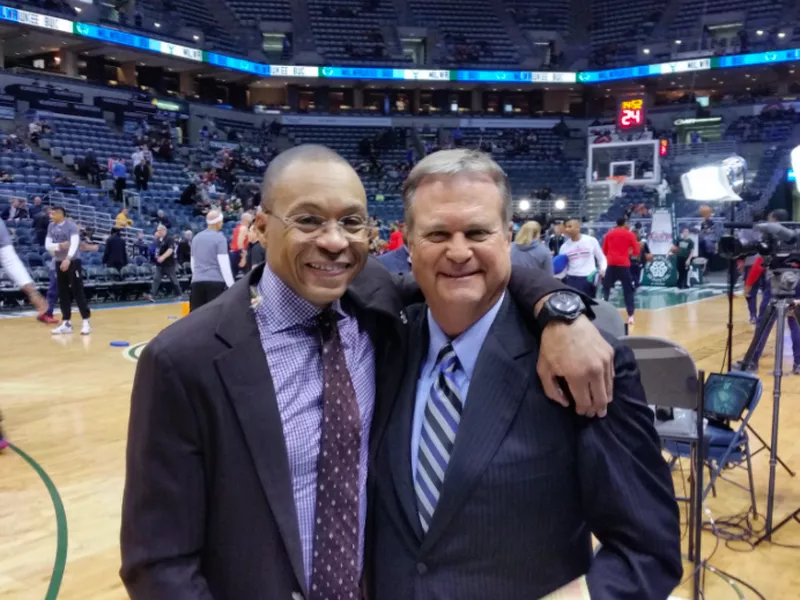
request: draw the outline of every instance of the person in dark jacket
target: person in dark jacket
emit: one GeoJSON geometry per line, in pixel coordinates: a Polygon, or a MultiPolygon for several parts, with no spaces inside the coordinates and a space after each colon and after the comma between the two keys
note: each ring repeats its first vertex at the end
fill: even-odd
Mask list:
{"type": "Polygon", "coordinates": [[[541,233],[541,225],[536,221],[527,221],[520,229],[511,247],[511,258],[512,264],[534,268],[542,269],[549,275],[553,275],[553,268],[552,259],[549,249],[541,243],[540,237],[541,233]]]}
{"type": "Polygon", "coordinates": [[[128,261],[125,242],[121,235],[121,229],[114,227],[106,240],[102,263],[109,268],[121,269],[128,264],[128,261]]]}

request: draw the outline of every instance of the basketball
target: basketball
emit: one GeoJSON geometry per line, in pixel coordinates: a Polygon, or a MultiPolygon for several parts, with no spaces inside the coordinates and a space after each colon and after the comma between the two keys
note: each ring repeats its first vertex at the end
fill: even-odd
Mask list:
{"type": "Polygon", "coordinates": [[[700,207],[699,211],[699,215],[703,217],[704,218],[708,218],[712,216],[713,215],[713,211],[711,207],[707,205],[704,205],[700,207]]]}

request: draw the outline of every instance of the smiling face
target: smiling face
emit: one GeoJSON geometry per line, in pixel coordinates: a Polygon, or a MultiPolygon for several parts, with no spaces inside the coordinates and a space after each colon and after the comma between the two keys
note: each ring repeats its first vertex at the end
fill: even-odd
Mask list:
{"type": "Polygon", "coordinates": [[[365,191],[355,171],[346,163],[322,160],[316,161],[300,160],[287,165],[270,189],[270,213],[259,213],[256,224],[264,247],[269,249],[267,259],[270,269],[299,295],[317,306],[324,307],[342,297],[350,283],[366,263],[368,252],[368,236],[366,231],[356,240],[349,238],[337,227],[329,224],[317,235],[311,235],[286,223],[284,219],[296,220],[302,217],[319,218],[328,221],[337,221],[347,217],[367,218],[365,191]]]}
{"type": "Polygon", "coordinates": [[[413,218],[409,226],[408,239],[413,273],[423,292],[437,324],[450,336],[457,336],[482,317],[499,299],[510,278],[510,237],[503,218],[503,199],[497,186],[488,175],[463,174],[454,176],[428,176],[421,181],[414,195],[412,206],[413,218]]]}

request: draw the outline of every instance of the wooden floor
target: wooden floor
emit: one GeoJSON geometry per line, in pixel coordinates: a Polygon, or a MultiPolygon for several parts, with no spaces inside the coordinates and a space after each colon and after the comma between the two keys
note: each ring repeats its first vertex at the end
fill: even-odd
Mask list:
{"type": "MultiPolygon", "coordinates": [[[[67,548],[59,548],[59,524],[51,495],[37,471],[17,453],[7,450],[0,458],[0,598],[7,600],[38,600],[46,597],[58,553],[68,550],[59,597],[65,600],[107,600],[127,597],[118,577],[119,559],[118,537],[129,397],[135,363],[108,342],[123,339],[134,345],[150,339],[180,313],[178,304],[99,310],[93,316],[94,333],[88,339],[79,335],[53,339],[48,328],[29,318],[0,320],[0,402],[9,439],[39,464],[53,482],[63,503],[68,530],[67,548]]],[[[718,297],[691,304],[638,313],[635,333],[660,335],[680,342],[692,353],[700,367],[712,372],[720,369],[725,342],[726,299],[718,297]]],[[[800,599],[800,551],[766,544],[749,553],[733,552],[722,543],[710,563],[754,585],[767,599],[800,599]]],[[[780,455],[795,469],[800,470],[800,375],[784,378],[780,427],[780,455]]],[[[715,520],[741,512],[747,507],[747,494],[723,482],[718,487],[720,496],[707,504],[715,520]]],[[[800,476],[792,481],[781,469],[777,474],[776,519],[800,507],[800,476]]],[[[758,431],[768,437],[772,414],[771,353],[761,360],[765,391],[753,423],[758,431]]],[[[735,358],[743,355],[752,333],[739,298],[736,305],[735,358]]],[[[706,575],[706,599],[723,600],[740,598],[730,585],[713,574],[706,575]]],[[[763,452],[754,459],[759,509],[763,512],[766,503],[768,458],[763,452]]],[[[800,545],[800,524],[791,523],[774,538],[777,542],[800,545]]],[[[704,557],[713,550],[715,538],[704,534],[704,557]]],[[[689,585],[684,583],[675,595],[689,597],[689,585]]],[[[745,599],[758,597],[741,587],[745,599]]],[[[676,475],[678,489],[685,483],[676,475]]],[[[787,354],[786,367],[792,368],[787,354]]]]}

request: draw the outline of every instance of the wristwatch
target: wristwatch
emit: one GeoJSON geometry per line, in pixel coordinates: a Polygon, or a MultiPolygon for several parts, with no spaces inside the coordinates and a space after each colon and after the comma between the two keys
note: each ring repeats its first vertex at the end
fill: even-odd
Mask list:
{"type": "Polygon", "coordinates": [[[587,314],[587,308],[579,293],[563,290],[551,294],[545,301],[537,317],[537,323],[541,332],[551,321],[558,321],[566,323],[571,323],[577,319],[582,315],[587,314]]]}

